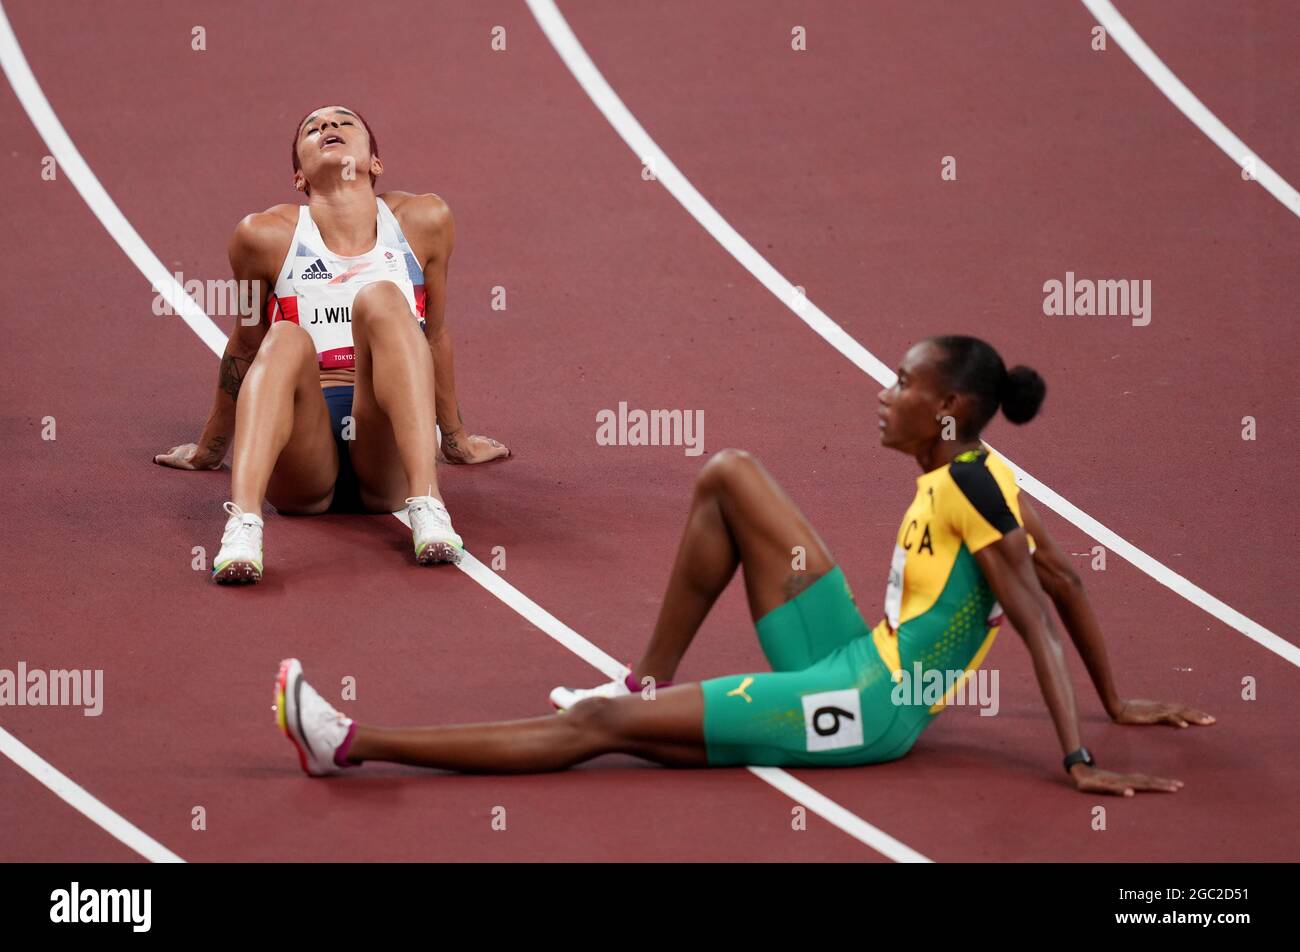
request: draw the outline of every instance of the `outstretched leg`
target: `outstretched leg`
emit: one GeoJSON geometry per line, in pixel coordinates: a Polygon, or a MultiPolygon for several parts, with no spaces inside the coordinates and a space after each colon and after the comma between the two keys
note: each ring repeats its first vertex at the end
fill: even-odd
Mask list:
{"type": "Polygon", "coordinates": [[[358,726],[346,758],[351,763],[375,760],[465,772],[520,773],[560,770],[607,753],[627,753],[670,766],[707,766],[707,757],[703,734],[703,700],[698,684],[663,689],[652,704],[635,695],[613,699],[595,698],[581,702],[564,716],[552,715],[529,719],[485,724],[415,728],[379,728],[358,726]]]}
{"type": "Polygon", "coordinates": [[[729,449],[716,453],[697,478],[691,509],[650,643],[632,673],[637,682],[646,675],[660,681],[671,680],[683,656],[707,614],[732,577],[738,565],[742,566],[750,610],[754,621],[794,597],[834,567],[834,560],[810,523],[758,461],[744,451],[729,449]]]}

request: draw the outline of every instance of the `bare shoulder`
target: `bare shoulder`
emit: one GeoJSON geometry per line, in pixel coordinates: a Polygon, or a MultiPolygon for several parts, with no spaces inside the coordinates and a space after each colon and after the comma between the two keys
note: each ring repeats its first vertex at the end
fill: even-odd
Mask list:
{"type": "Polygon", "coordinates": [[[272,270],[277,269],[287,250],[297,224],[299,206],[295,204],[278,204],[264,211],[247,215],[237,224],[228,247],[232,263],[241,262],[247,265],[265,264],[272,270]]]}
{"type": "Polygon", "coordinates": [[[401,225],[404,233],[413,245],[418,244],[426,248],[432,253],[434,249],[444,246],[454,235],[454,220],[449,206],[441,197],[433,193],[416,194],[407,192],[393,191],[384,193],[381,197],[389,206],[401,225]]]}

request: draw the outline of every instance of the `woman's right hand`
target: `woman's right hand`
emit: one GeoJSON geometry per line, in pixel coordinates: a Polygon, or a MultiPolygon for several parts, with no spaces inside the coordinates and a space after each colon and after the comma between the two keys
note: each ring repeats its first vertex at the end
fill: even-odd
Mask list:
{"type": "Polygon", "coordinates": [[[219,469],[225,456],[218,457],[210,453],[200,452],[197,444],[192,443],[176,446],[165,453],[159,454],[154,457],[154,462],[160,465],[185,470],[212,470],[219,469]]]}

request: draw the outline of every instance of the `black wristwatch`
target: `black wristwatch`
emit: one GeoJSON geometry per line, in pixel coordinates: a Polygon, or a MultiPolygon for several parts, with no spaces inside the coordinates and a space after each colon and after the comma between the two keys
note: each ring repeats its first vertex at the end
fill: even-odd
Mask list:
{"type": "Polygon", "coordinates": [[[1069,754],[1064,759],[1064,767],[1068,774],[1075,763],[1083,763],[1088,766],[1095,766],[1095,761],[1089,750],[1082,746],[1069,754]]]}

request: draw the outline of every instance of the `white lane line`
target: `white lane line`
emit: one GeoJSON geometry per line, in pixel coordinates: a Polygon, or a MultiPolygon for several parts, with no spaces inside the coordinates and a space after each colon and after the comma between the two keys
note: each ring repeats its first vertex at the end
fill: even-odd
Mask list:
{"type": "MultiPolygon", "coordinates": [[[[544,609],[505,580],[496,572],[487,567],[466,549],[456,567],[543,632],[611,679],[622,678],[629,674],[629,669],[544,609]]],[[[409,522],[405,510],[392,514],[409,528],[409,522]]]]}
{"type": "Polygon", "coordinates": [[[1003,457],[1016,476],[1018,485],[1108,548],[1131,563],[1157,581],[1259,644],[1300,668],[1300,647],[1282,638],[1204,590],[1124,539],[1015,464],[1003,457]]]}
{"type": "MultiPolygon", "coordinates": [[[[207,315],[164,268],[115,205],[78,153],[33,76],[0,4],[0,60],[22,104],[58,162],[66,171],[76,167],[80,174],[68,176],[99,220],[157,291],[218,357],[223,354],[226,338],[207,315]]],[[[554,617],[467,552],[459,565],[462,571],[555,640],[611,678],[625,676],[628,669],[554,617]]],[[[928,860],[798,780],[774,768],[749,770],[850,836],[902,863],[928,860]],[[787,781],[779,786],[772,778],[782,775],[787,781]],[[801,799],[791,791],[809,793],[808,799],[801,799]]],[[[409,528],[403,512],[393,514],[409,528]]],[[[87,809],[77,808],[100,823],[87,809]]],[[[87,795],[93,805],[103,807],[87,795]]]]}
{"type": "Polygon", "coordinates": [[[901,863],[933,863],[930,859],[849,811],[817,790],[780,769],[771,767],[748,767],[751,772],[795,801],[803,805],[823,819],[889,858],[901,863]]]}
{"type": "MultiPolygon", "coordinates": [[[[820,792],[781,769],[769,767],[747,767],[750,772],[824,820],[865,845],[898,862],[932,862],[928,858],[845,808],[820,792]]],[[[466,551],[459,567],[473,579],[540,629],[611,679],[621,679],[629,673],[629,669],[550,614],[466,551]]],[[[394,513],[400,520],[406,523],[405,513],[394,513]]]]}
{"type": "Polygon", "coordinates": [[[15,37],[2,5],[0,5],[0,64],[33,123],[62,170],[128,257],[151,284],[179,306],[178,312],[183,319],[208,346],[220,354],[226,339],[221,331],[183,290],[174,277],[151,251],[105,191],[70,139],[38,84],[15,37]]]}
{"type": "Polygon", "coordinates": [[[1240,168],[1251,170],[1255,180],[1295,215],[1300,215],[1300,193],[1249,148],[1192,93],[1148,46],[1109,0],[1081,0],[1107,33],[1166,97],[1240,168]]]}
{"type": "Polygon", "coordinates": [[[0,726],[0,751],[67,803],[126,846],[152,862],[182,863],[184,860],[97,799],[30,749],[6,730],[0,726]]]}
{"type": "MultiPolygon", "coordinates": [[[[867,350],[784,277],[731,226],[693,186],[633,116],[591,60],[552,0],[526,0],[542,29],[579,84],[641,162],[652,166],[659,183],[746,269],[796,315],[840,353],[883,386],[891,386],[896,376],[893,370],[867,350]]],[[[1290,643],[1181,576],[1094,519],[1015,464],[1006,460],[1017,476],[1017,483],[1047,506],[1141,570],[1213,616],[1300,668],[1300,646],[1290,643]]]]}
{"type": "MultiPolygon", "coordinates": [[[[747,770],[811,812],[860,842],[896,862],[930,863],[928,858],[847,809],[812,787],[779,768],[750,766],[747,770]]],[[[557,619],[466,552],[460,566],[465,572],[537,627],[612,679],[625,677],[629,672],[627,668],[557,619]]]]}
{"type": "MultiPolygon", "coordinates": [[[[0,64],[23,105],[61,167],[105,226],[142,273],[165,275],[164,267],[149,251],[109,198],[73,146],[36,82],[18,45],[2,6],[0,6],[0,64]]],[[[4,729],[0,727],[0,751],[75,809],[111,835],[147,859],[156,862],[184,862],[181,858],[129,822],[59,771],[4,729]]],[[[219,329],[203,315],[218,339],[222,336],[219,329]]],[[[175,279],[166,274],[166,279],[175,285],[175,279]]]]}

